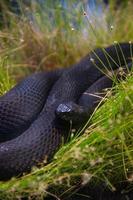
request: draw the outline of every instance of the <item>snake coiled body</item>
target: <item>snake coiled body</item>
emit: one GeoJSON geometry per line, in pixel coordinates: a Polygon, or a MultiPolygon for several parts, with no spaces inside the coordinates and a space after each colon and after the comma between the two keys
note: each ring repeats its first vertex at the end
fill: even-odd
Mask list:
{"type": "MultiPolygon", "coordinates": [[[[52,72],[43,72],[31,75],[16,86],[3,96],[1,97],[0,102],[0,177],[1,180],[8,179],[14,176],[20,175],[24,172],[28,172],[35,165],[37,165],[45,160],[45,159],[49,161],[60,146],[67,139],[69,130],[69,122],[61,119],[57,116],[55,112],[59,105],[68,102],[73,102],[77,103],[83,99],[84,99],[84,92],[88,90],[91,86],[91,91],[93,91],[93,86],[98,80],[98,84],[100,84],[100,80],[104,75],[103,71],[105,67],[109,70],[114,70],[121,66],[126,66],[126,63],[131,62],[132,48],[131,44],[127,43],[123,43],[118,45],[113,45],[104,49],[97,49],[89,54],[78,63],[65,70],[59,70],[52,72]]],[[[107,82],[102,82],[104,88],[108,87],[107,82]]]]}

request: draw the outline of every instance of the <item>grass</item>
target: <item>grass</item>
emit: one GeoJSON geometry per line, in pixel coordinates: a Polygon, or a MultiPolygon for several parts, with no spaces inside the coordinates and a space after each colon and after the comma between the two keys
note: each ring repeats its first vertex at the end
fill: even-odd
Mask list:
{"type": "MultiPolygon", "coordinates": [[[[76,192],[77,186],[82,185],[90,184],[96,186],[103,181],[111,191],[117,190],[117,184],[121,182],[128,182],[129,186],[125,190],[132,190],[133,180],[133,119],[133,76],[131,72],[125,80],[115,86],[112,90],[115,94],[113,96],[108,92],[103,105],[95,111],[93,115],[87,123],[91,125],[86,129],[86,125],[78,133],[78,137],[72,137],[70,141],[59,150],[55,156],[53,161],[48,165],[39,169],[34,168],[31,173],[18,179],[14,178],[9,181],[0,183],[0,199],[19,199],[23,197],[42,199],[49,194],[54,196],[58,199],[76,192]]],[[[26,20],[19,21],[18,18],[11,14],[10,19],[10,27],[4,27],[0,32],[0,53],[1,57],[0,62],[0,93],[2,94],[8,90],[19,80],[25,75],[38,70],[53,69],[57,67],[67,66],[73,64],[89,51],[97,46],[106,46],[116,41],[131,41],[133,37],[133,25],[131,20],[133,16],[132,9],[132,4],[130,1],[126,7],[120,8],[116,11],[111,8],[109,13],[105,13],[103,17],[103,26],[93,15],[91,24],[90,20],[83,5],[79,4],[78,9],[73,9],[72,5],[68,5],[67,11],[63,10],[59,4],[53,10],[52,6],[46,4],[43,9],[47,12],[42,12],[41,8],[32,8],[34,12],[34,16],[36,20],[36,27],[31,23],[26,20]],[[49,12],[55,16],[55,20],[49,18],[49,12]],[[78,26],[73,27],[73,20],[77,22],[78,26]],[[62,12],[66,17],[66,21],[62,20],[62,12]],[[89,27],[86,31],[86,35],[84,35],[84,28],[89,27]]]]}
{"type": "Polygon", "coordinates": [[[8,74],[11,72],[11,68],[10,70],[8,69],[13,67],[8,63],[10,61],[5,57],[4,57],[0,59],[0,95],[1,95],[5,93],[15,84],[15,80],[13,80],[13,76],[11,79],[11,75],[8,74]]]}
{"type": "Polygon", "coordinates": [[[63,67],[68,66],[76,62],[83,56],[88,52],[97,46],[106,46],[113,43],[115,41],[128,41],[132,39],[132,35],[133,25],[131,21],[133,16],[132,11],[132,3],[130,3],[126,9],[121,9],[116,12],[111,10],[109,15],[107,15],[107,9],[104,14],[100,16],[100,20],[94,12],[94,16],[89,16],[85,14],[86,8],[83,4],[79,3],[76,9],[71,2],[65,11],[58,3],[54,9],[50,3],[41,7],[36,8],[32,8],[34,14],[33,15],[35,22],[34,27],[32,22],[25,19],[20,21],[16,16],[10,14],[10,27],[5,27],[0,33],[0,42],[1,40],[0,54],[3,56],[7,56],[14,65],[14,72],[17,76],[21,76],[32,72],[37,70],[52,69],[59,67],[63,67]],[[128,11],[128,17],[127,14],[127,9],[128,11]],[[100,22],[101,19],[103,23],[100,22]],[[122,15],[119,13],[122,12],[122,15]]]}

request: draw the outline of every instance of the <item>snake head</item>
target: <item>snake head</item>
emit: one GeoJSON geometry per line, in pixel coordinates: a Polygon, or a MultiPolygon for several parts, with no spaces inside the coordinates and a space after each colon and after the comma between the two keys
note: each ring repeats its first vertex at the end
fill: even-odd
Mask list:
{"type": "Polygon", "coordinates": [[[56,110],[57,111],[55,111],[57,116],[62,119],[68,121],[72,120],[75,115],[76,110],[75,109],[75,103],[73,102],[65,102],[67,103],[63,103],[59,104],[59,105],[56,110]]]}
{"type": "Polygon", "coordinates": [[[71,101],[69,102],[63,103],[59,104],[59,105],[56,110],[56,112],[55,110],[57,116],[61,119],[65,120],[66,121],[71,121],[77,124],[77,123],[82,122],[85,120],[88,115],[88,111],[83,107],[71,101]]]}

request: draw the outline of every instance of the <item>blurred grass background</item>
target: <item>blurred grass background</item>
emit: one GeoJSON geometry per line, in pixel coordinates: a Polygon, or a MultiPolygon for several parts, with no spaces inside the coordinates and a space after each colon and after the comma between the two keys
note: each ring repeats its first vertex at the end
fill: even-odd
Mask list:
{"type": "MultiPolygon", "coordinates": [[[[0,93],[2,94],[9,90],[13,85],[27,75],[33,72],[43,70],[52,70],[56,68],[66,67],[75,63],[83,56],[96,47],[102,47],[107,46],[115,42],[132,41],[133,37],[133,22],[132,24],[133,14],[132,10],[133,6],[132,1],[124,1],[124,6],[122,3],[116,6],[115,1],[111,1],[107,8],[101,1],[99,15],[96,11],[90,12],[85,1],[80,2],[75,4],[76,1],[69,1],[65,9],[59,1],[46,0],[45,3],[40,5],[36,3],[24,4],[20,1],[20,14],[13,13],[7,1],[1,1],[0,6],[3,19],[0,31],[0,93]]],[[[131,73],[126,80],[114,87],[115,95],[107,97],[105,104],[98,109],[89,121],[91,124],[88,129],[83,129],[81,137],[72,137],[71,141],[59,150],[52,163],[40,169],[34,168],[32,173],[19,179],[14,179],[4,183],[0,182],[0,199],[19,199],[26,197],[37,199],[44,199],[49,192],[53,196],[59,197],[72,195],[72,193],[76,193],[77,186],[85,185],[89,182],[94,186],[98,185],[102,180],[109,189],[113,191],[117,189],[117,183],[125,182],[129,183],[127,190],[131,190],[133,181],[133,123],[133,77],[131,73]]]]}

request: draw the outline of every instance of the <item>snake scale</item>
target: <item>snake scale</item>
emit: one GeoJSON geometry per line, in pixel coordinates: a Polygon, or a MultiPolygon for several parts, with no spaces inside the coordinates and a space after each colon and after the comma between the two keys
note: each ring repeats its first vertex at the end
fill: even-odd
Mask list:
{"type": "Polygon", "coordinates": [[[69,112],[72,109],[67,106],[65,108],[66,102],[74,102],[78,107],[78,104],[87,108],[87,113],[91,114],[96,105],[95,102],[98,99],[94,96],[89,96],[85,93],[94,93],[108,87],[111,87],[112,81],[104,75],[105,65],[108,70],[112,70],[118,69],[119,66],[127,66],[128,63],[131,63],[131,56],[133,52],[132,44],[126,43],[121,43],[112,45],[106,48],[99,48],[91,52],[77,63],[68,68],[61,70],[57,70],[50,72],[41,72],[30,75],[1,97],[0,98],[0,180],[5,180],[15,176],[21,175],[25,172],[30,171],[32,167],[42,162],[46,159],[49,162],[52,158],[54,154],[59,148],[61,146],[62,142],[67,140],[70,125],[69,121],[62,119],[61,113],[69,112]]]}

